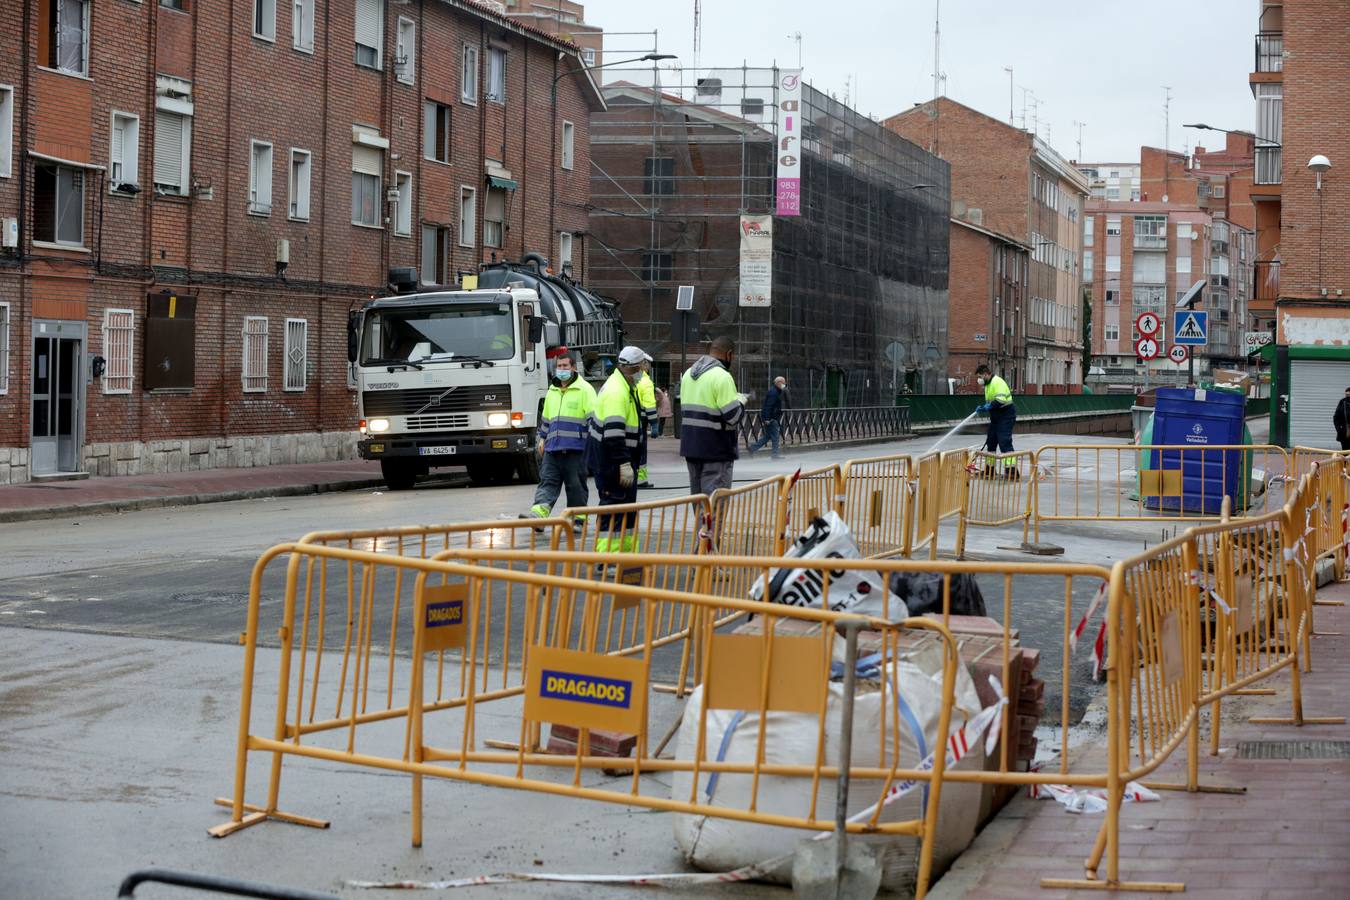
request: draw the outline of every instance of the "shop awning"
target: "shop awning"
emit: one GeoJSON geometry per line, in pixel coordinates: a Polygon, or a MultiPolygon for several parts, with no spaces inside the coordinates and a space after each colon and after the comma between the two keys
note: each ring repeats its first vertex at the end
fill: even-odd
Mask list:
{"type": "Polygon", "coordinates": [[[505,178],[490,174],[486,176],[489,187],[494,188],[511,191],[515,191],[518,186],[516,181],[511,179],[505,178]]]}

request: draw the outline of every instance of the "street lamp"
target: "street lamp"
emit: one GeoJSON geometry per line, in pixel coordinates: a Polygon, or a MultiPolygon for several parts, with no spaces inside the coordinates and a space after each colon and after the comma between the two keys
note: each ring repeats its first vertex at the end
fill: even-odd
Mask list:
{"type": "Polygon", "coordinates": [[[1315,173],[1315,189],[1317,193],[1319,205],[1319,233],[1318,256],[1318,285],[1320,294],[1325,295],[1327,290],[1323,285],[1323,205],[1322,177],[1331,167],[1331,163],[1328,157],[1322,154],[1316,154],[1310,160],[1306,166],[1315,173]]]}
{"type": "Polygon", "coordinates": [[[553,78],[551,88],[551,151],[549,212],[550,234],[555,230],[556,185],[558,136],[557,129],[557,103],[558,83],[563,78],[583,72],[589,72],[608,67],[643,62],[654,62],[678,57],[673,54],[648,53],[638,58],[612,61],[593,66],[582,65],[579,69],[570,69],[560,73],[553,78]]]}

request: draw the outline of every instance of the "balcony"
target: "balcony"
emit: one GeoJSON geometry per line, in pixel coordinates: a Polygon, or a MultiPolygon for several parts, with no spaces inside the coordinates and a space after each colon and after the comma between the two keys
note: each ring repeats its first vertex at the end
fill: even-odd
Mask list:
{"type": "Polygon", "coordinates": [[[1276,185],[1281,184],[1282,147],[1277,144],[1257,145],[1255,149],[1255,183],[1259,185],[1276,185]]]}
{"type": "Polygon", "coordinates": [[[1167,250],[1167,235],[1165,234],[1134,233],[1134,249],[1151,250],[1167,250]]]}
{"type": "Polygon", "coordinates": [[[1255,41],[1255,66],[1253,71],[1259,73],[1283,72],[1283,32],[1275,32],[1263,31],[1256,34],[1255,41]]]}

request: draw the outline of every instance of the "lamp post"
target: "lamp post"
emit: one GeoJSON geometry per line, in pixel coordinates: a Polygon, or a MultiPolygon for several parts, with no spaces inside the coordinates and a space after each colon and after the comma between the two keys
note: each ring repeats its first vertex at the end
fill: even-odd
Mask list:
{"type": "Polygon", "coordinates": [[[1321,154],[1316,154],[1310,160],[1306,166],[1315,173],[1315,188],[1318,197],[1319,213],[1318,271],[1318,281],[1319,295],[1326,295],[1323,279],[1323,199],[1322,182],[1323,176],[1331,167],[1331,163],[1328,157],[1321,154]]]}

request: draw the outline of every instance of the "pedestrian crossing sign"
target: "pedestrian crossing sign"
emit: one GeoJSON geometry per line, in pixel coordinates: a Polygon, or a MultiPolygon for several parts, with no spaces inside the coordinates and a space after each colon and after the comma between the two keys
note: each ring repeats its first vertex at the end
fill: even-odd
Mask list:
{"type": "Polygon", "coordinates": [[[1174,313],[1173,343],[1177,345],[1207,345],[1207,312],[1194,310],[1178,309],[1174,313]]]}

